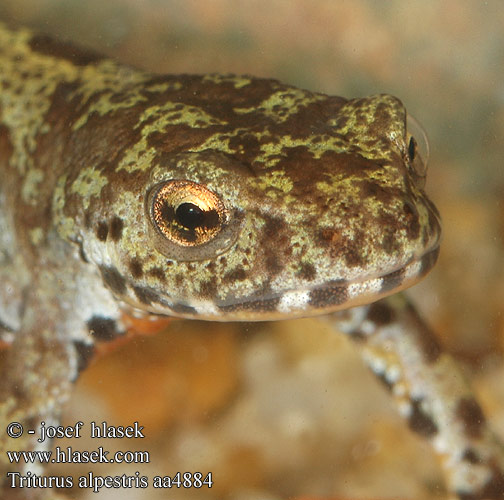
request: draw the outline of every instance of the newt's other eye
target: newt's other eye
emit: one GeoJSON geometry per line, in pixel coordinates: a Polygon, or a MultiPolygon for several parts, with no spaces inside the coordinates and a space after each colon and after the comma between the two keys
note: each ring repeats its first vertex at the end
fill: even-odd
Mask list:
{"type": "Polygon", "coordinates": [[[427,169],[427,165],[429,157],[429,146],[426,134],[420,124],[409,114],[407,117],[407,135],[408,141],[407,150],[405,153],[408,162],[411,166],[419,184],[423,187],[425,180],[427,169]]]}
{"type": "Polygon", "coordinates": [[[410,139],[408,147],[408,152],[409,158],[411,162],[415,160],[417,152],[417,144],[415,138],[412,136],[410,139]]]}
{"type": "Polygon", "coordinates": [[[146,212],[149,219],[151,230],[156,249],[168,257],[180,260],[198,260],[211,258],[216,254],[221,253],[235,240],[230,237],[237,233],[236,218],[231,210],[226,207],[218,195],[204,186],[195,182],[186,180],[170,180],[156,185],[150,189],[146,200],[146,212]]]}

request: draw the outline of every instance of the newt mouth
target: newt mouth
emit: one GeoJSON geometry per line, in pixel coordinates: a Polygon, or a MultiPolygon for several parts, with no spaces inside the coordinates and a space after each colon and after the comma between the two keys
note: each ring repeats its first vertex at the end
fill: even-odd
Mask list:
{"type": "MultiPolygon", "coordinates": [[[[288,316],[289,318],[313,316],[319,315],[370,303],[410,287],[418,282],[432,269],[436,262],[439,254],[439,246],[424,254],[419,260],[414,260],[402,267],[383,276],[357,282],[342,280],[332,280],[319,287],[296,291],[287,291],[274,297],[245,300],[231,304],[225,304],[217,306],[222,314],[222,320],[238,320],[255,321],[283,319],[288,316]]],[[[218,321],[220,318],[211,318],[218,321]]]]}
{"type": "MultiPolygon", "coordinates": [[[[436,262],[439,252],[438,246],[418,258],[412,260],[404,266],[385,275],[360,281],[336,280],[329,281],[320,286],[297,290],[288,290],[267,296],[253,296],[224,302],[199,301],[194,303],[172,302],[168,298],[160,297],[152,291],[138,288],[134,291],[143,304],[142,309],[153,313],[185,318],[216,321],[266,321],[322,315],[340,310],[371,303],[412,286],[423,278],[432,268],[436,262]]],[[[134,308],[139,308],[138,303],[132,303],[126,299],[134,308]]]]}

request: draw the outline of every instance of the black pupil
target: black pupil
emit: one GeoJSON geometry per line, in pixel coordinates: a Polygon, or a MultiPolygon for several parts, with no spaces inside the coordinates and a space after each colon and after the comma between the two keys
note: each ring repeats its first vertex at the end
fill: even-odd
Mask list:
{"type": "Polygon", "coordinates": [[[414,138],[412,137],[411,137],[409,142],[408,149],[408,154],[411,161],[412,161],[415,159],[416,153],[416,142],[414,138]]]}
{"type": "Polygon", "coordinates": [[[178,206],[175,212],[177,222],[184,227],[188,229],[193,230],[198,227],[202,226],[204,223],[205,215],[203,211],[197,205],[190,203],[183,203],[178,206]]]}

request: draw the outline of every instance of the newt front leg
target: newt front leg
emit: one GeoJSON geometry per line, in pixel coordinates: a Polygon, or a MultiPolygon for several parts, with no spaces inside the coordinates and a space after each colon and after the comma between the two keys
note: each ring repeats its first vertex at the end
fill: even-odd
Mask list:
{"type": "Polygon", "coordinates": [[[484,414],[468,384],[454,360],[444,352],[433,333],[404,294],[398,294],[369,305],[334,314],[327,319],[339,330],[349,335],[359,349],[365,362],[390,391],[402,416],[406,419],[410,428],[423,438],[428,439],[439,458],[446,477],[447,488],[454,498],[465,500],[504,499],[504,446],[488,427],[484,414]]]}

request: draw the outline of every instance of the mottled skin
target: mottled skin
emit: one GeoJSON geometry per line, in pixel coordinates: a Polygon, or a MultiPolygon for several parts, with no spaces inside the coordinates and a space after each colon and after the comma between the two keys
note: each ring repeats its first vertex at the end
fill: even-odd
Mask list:
{"type": "MultiPolygon", "coordinates": [[[[437,257],[440,234],[439,214],[423,191],[424,172],[415,144],[406,128],[406,111],[399,100],[386,94],[351,100],[301,90],[272,80],[220,75],[190,76],[156,76],[125,67],[106,59],[25,31],[10,31],[0,26],[0,331],[8,348],[3,351],[0,422],[55,422],[73,382],[92,354],[94,343],[122,335],[121,311],[151,313],[220,321],[277,319],[322,314],[369,303],[410,286],[431,269],[437,257]]],[[[483,489],[502,473],[501,457],[485,450],[477,460],[485,461],[482,479],[473,484],[449,477],[449,486],[463,498],[503,498],[504,487],[493,497],[482,496],[483,489]],[[490,458],[494,461],[495,476],[488,472],[490,458]]],[[[1,444],[26,450],[35,446],[26,438],[1,444]]],[[[415,404],[412,394],[405,389],[406,415],[410,418],[415,404]]],[[[402,315],[390,312],[388,324],[401,323],[402,315]]],[[[401,309],[388,302],[382,306],[393,311],[401,309]]],[[[361,321],[370,321],[365,309],[361,321]]]]}

